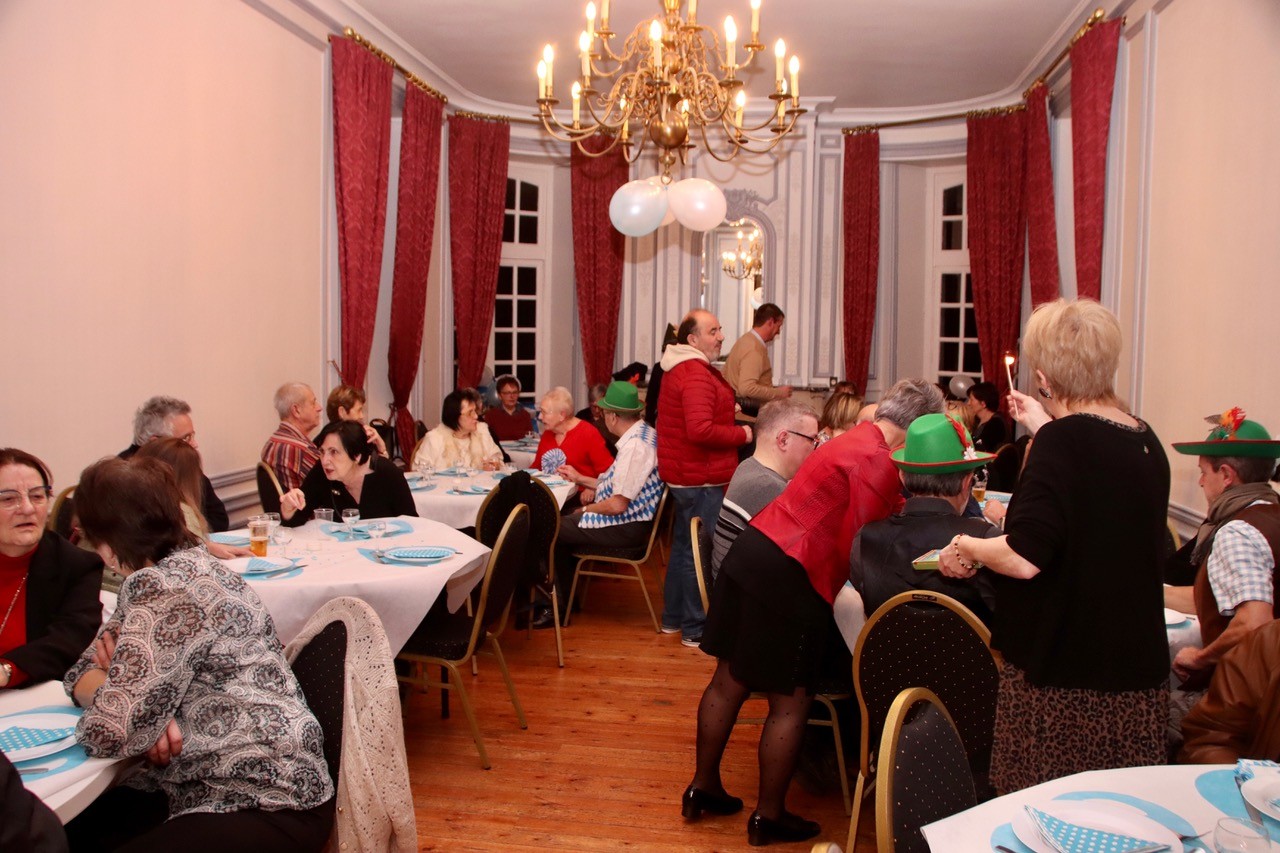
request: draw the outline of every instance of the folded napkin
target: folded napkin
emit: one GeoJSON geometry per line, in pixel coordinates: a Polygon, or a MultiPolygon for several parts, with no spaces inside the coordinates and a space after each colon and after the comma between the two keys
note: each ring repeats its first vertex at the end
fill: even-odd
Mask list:
{"type": "Polygon", "coordinates": [[[1031,806],[1025,806],[1026,810],[1045,841],[1060,853],[1130,853],[1134,851],[1158,851],[1169,850],[1168,846],[1151,841],[1070,823],[1031,806]]]}
{"type": "Polygon", "coordinates": [[[454,476],[460,473],[455,467],[449,467],[451,468],[442,469],[435,472],[437,476],[454,476]]]}
{"type": "Polygon", "coordinates": [[[226,532],[210,534],[208,538],[212,541],[221,544],[232,546],[246,547],[250,544],[250,540],[249,536],[226,532]]]}
{"type": "Polygon", "coordinates": [[[1271,769],[1280,768],[1280,763],[1269,760],[1239,759],[1236,766],[1235,774],[1240,783],[1251,780],[1259,769],[1271,769]]]}
{"type": "Polygon", "coordinates": [[[433,490],[437,487],[435,483],[428,482],[422,481],[424,482],[418,482],[409,486],[410,490],[414,492],[424,492],[433,490]]]}
{"type": "Polygon", "coordinates": [[[10,753],[17,750],[40,746],[68,737],[75,733],[75,725],[63,728],[34,728],[19,726],[10,727],[0,732],[0,751],[10,753]]]}
{"type": "Polygon", "coordinates": [[[282,571],[292,568],[297,561],[293,559],[288,566],[281,566],[274,562],[253,556],[245,566],[245,571],[251,573],[255,573],[277,571],[282,571]]]}

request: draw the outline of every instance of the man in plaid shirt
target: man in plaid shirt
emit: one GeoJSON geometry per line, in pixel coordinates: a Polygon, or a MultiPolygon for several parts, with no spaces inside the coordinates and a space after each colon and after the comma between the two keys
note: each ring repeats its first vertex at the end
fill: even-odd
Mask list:
{"type": "Polygon", "coordinates": [[[300,488],[304,477],[320,459],[320,452],[309,436],[320,424],[321,407],[313,390],[305,383],[291,382],[280,386],[274,397],[274,404],[280,419],[279,427],[269,438],[263,448],[261,458],[275,473],[284,492],[300,488]]]}

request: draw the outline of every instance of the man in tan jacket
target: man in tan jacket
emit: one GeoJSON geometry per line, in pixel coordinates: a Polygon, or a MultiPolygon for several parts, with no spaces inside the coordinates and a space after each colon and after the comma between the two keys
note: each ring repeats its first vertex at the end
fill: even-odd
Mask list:
{"type": "Polygon", "coordinates": [[[772,380],[772,367],[767,347],[779,333],[785,316],[777,304],[765,303],[756,309],[753,320],[753,328],[736,342],[729,353],[723,375],[734,389],[738,402],[746,414],[755,415],[759,407],[772,400],[790,397],[793,389],[789,386],[774,386],[772,380]]]}

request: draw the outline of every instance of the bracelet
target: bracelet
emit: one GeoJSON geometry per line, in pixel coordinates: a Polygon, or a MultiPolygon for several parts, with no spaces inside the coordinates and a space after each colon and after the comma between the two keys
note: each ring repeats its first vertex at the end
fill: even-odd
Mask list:
{"type": "Polygon", "coordinates": [[[954,555],[961,568],[967,571],[971,571],[984,567],[982,563],[978,561],[967,561],[961,555],[958,549],[958,542],[964,534],[957,534],[950,543],[954,555]]]}

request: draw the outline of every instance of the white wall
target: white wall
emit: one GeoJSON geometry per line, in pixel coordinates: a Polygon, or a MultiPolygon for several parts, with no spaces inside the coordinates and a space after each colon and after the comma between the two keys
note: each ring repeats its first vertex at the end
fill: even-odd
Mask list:
{"type": "Polygon", "coordinates": [[[0,12],[0,162],[0,257],[4,258],[0,336],[5,350],[5,406],[0,411],[0,444],[22,447],[46,459],[61,486],[74,482],[84,464],[129,444],[133,410],[156,392],[177,395],[192,403],[206,470],[213,477],[250,468],[276,420],[270,405],[273,389],[286,377],[315,382],[321,377],[321,298],[325,140],[322,90],[325,71],[323,34],[270,17],[247,4],[222,0],[119,0],[108,4],[69,0],[6,0],[0,12]]]}

